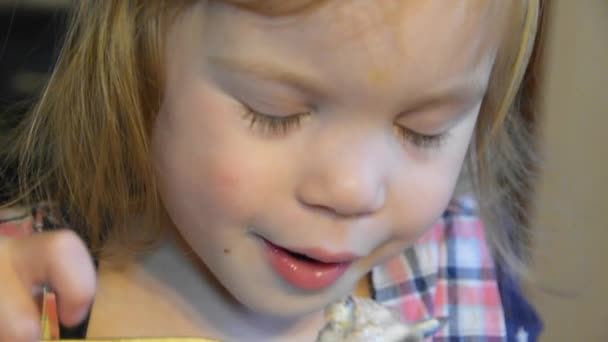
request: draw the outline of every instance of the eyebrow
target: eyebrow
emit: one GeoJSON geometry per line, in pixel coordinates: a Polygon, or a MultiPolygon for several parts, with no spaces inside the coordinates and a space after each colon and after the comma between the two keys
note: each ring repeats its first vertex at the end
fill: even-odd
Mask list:
{"type": "MultiPolygon", "coordinates": [[[[322,81],[303,74],[285,69],[259,61],[248,61],[215,56],[209,56],[208,59],[214,64],[229,70],[252,75],[257,78],[280,83],[285,84],[303,92],[321,97],[327,96],[327,92],[323,90],[322,81]]],[[[482,77],[474,70],[465,75],[458,77],[444,79],[437,81],[430,91],[425,92],[410,102],[406,107],[412,109],[418,109],[433,105],[437,103],[450,102],[464,102],[476,100],[481,100],[487,91],[488,80],[482,77]]]]}
{"type": "Polygon", "coordinates": [[[477,72],[473,71],[463,76],[444,79],[439,82],[429,91],[416,98],[412,106],[407,106],[414,109],[424,108],[439,103],[451,102],[456,103],[460,102],[464,103],[478,100],[482,100],[486,93],[489,80],[480,76],[477,72]]]}
{"type": "Polygon", "coordinates": [[[322,88],[322,81],[300,73],[279,68],[275,66],[258,61],[247,61],[223,57],[209,56],[208,60],[214,64],[229,70],[252,75],[257,78],[280,83],[285,84],[302,92],[321,96],[325,93],[322,88]]]}

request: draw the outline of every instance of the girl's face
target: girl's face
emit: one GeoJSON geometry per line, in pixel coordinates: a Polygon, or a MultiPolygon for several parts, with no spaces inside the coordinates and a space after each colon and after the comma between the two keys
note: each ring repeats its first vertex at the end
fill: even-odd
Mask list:
{"type": "Polygon", "coordinates": [[[452,195],[471,137],[499,42],[499,14],[507,2],[466,1],[343,0],[331,1],[312,11],[289,17],[267,18],[217,2],[201,2],[180,16],[168,34],[166,92],[154,133],[154,146],[162,199],[179,232],[227,291],[245,306],[257,312],[283,316],[296,316],[315,311],[351,291],[358,280],[375,266],[409,246],[439,218],[452,195]],[[304,260],[289,251],[303,253],[318,261],[304,260]]]}

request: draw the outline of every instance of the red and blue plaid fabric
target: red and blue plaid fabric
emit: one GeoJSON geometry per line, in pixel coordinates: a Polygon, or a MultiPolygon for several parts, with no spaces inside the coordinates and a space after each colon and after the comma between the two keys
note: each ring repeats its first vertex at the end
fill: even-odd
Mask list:
{"type": "Polygon", "coordinates": [[[447,341],[506,341],[506,333],[505,320],[494,262],[485,238],[483,224],[477,215],[472,201],[463,198],[450,204],[441,219],[410,248],[372,271],[372,281],[375,299],[399,312],[405,320],[416,321],[433,317],[447,317],[447,324],[427,340],[436,342],[447,341]]]}

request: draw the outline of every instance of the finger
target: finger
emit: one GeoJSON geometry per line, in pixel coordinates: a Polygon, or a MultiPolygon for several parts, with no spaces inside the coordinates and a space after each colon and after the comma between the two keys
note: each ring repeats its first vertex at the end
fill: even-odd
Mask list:
{"type": "Polygon", "coordinates": [[[0,285],[0,342],[24,342],[37,341],[40,336],[39,315],[38,307],[32,298],[30,291],[24,288],[23,284],[17,275],[12,265],[7,241],[0,237],[0,272],[1,276],[0,285]]]}
{"type": "Polygon", "coordinates": [[[33,291],[43,285],[48,284],[57,295],[58,312],[61,323],[67,326],[74,326],[85,318],[92,302],[95,292],[96,286],[95,267],[84,243],[74,232],[66,230],[39,234],[23,239],[16,239],[12,245],[13,251],[13,264],[16,272],[27,289],[33,291]]]}

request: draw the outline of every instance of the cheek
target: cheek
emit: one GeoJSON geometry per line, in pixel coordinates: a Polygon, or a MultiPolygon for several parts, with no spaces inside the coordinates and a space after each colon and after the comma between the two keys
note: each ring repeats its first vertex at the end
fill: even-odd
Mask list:
{"type": "Polygon", "coordinates": [[[421,170],[417,175],[413,175],[409,182],[409,191],[404,192],[404,196],[402,202],[404,206],[401,212],[403,222],[407,222],[406,229],[401,232],[405,234],[404,238],[410,240],[417,237],[436,222],[447,206],[452,196],[457,177],[457,171],[433,169],[433,170],[424,172],[421,170]]]}
{"type": "Polygon", "coordinates": [[[400,177],[397,205],[401,205],[400,210],[395,211],[399,217],[401,224],[398,229],[400,238],[411,241],[417,237],[435,224],[445,210],[452,197],[461,172],[474,124],[474,116],[470,122],[464,122],[454,134],[451,144],[447,147],[434,158],[424,163],[419,163],[411,161],[405,166],[406,170],[400,177]]]}
{"type": "Polygon", "coordinates": [[[210,179],[214,180],[216,191],[215,190],[216,197],[224,202],[233,202],[235,194],[239,193],[245,176],[233,171],[237,169],[232,165],[218,165],[210,171],[210,179]]]}
{"type": "Polygon", "coordinates": [[[255,191],[251,188],[255,186],[251,181],[250,172],[245,163],[233,162],[222,160],[209,160],[201,176],[204,180],[205,186],[201,191],[201,197],[207,199],[209,207],[213,208],[212,214],[221,214],[234,216],[235,214],[248,215],[251,207],[255,202],[252,201],[252,195],[255,191]]]}
{"type": "MultiPolygon", "coordinates": [[[[162,199],[168,210],[175,216],[183,216],[205,222],[216,220],[222,217],[234,217],[247,215],[254,203],[252,196],[255,192],[255,173],[243,158],[227,158],[226,154],[222,154],[222,150],[204,151],[200,149],[196,151],[186,146],[196,146],[193,141],[185,146],[173,142],[165,141],[163,148],[156,153],[157,161],[158,178],[162,199]]],[[[197,146],[205,146],[204,143],[197,146]]]]}
{"type": "Polygon", "coordinates": [[[251,171],[250,160],[239,151],[243,149],[241,138],[235,133],[234,109],[222,103],[215,91],[202,82],[186,79],[182,82],[169,89],[163,109],[157,119],[153,142],[161,194],[166,206],[177,214],[196,215],[199,220],[202,213],[208,216],[215,213],[235,211],[247,200],[246,194],[251,192],[246,189],[253,184],[246,181],[251,171]]]}
{"type": "MultiPolygon", "coordinates": [[[[181,228],[203,224],[207,227],[246,224],[250,218],[254,216],[261,204],[260,198],[268,198],[267,193],[271,188],[263,182],[268,182],[268,170],[263,166],[270,163],[261,163],[259,153],[243,138],[244,134],[236,134],[234,127],[220,118],[226,113],[219,111],[211,111],[204,115],[200,113],[181,113],[181,119],[173,118],[159,120],[159,133],[155,135],[154,146],[159,186],[162,200],[174,222],[181,228]],[[186,122],[188,117],[205,118],[196,122],[186,122]],[[162,124],[171,119],[172,123],[162,124]],[[189,128],[196,125],[195,130],[189,128]]],[[[209,109],[201,105],[200,110],[209,109]]]]}

